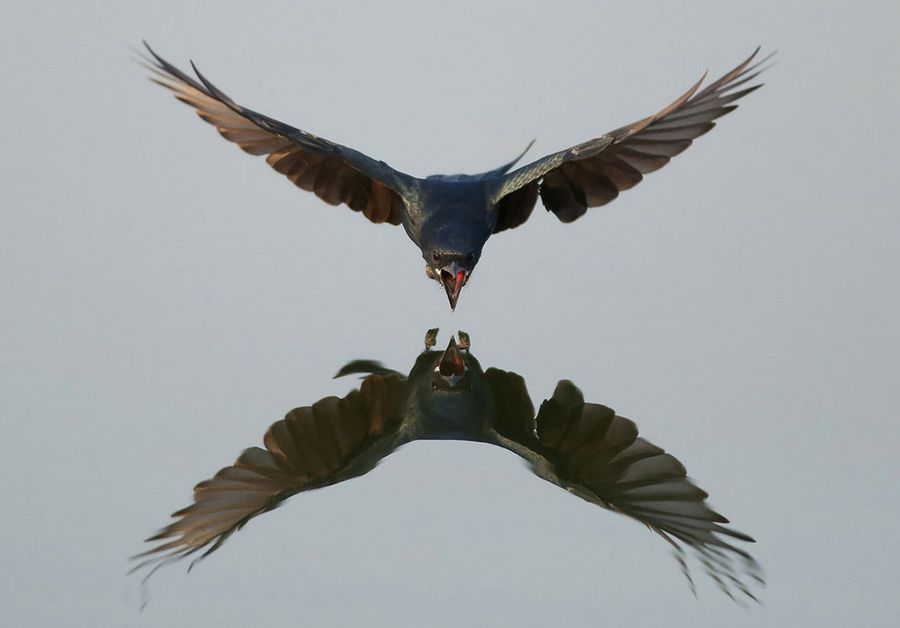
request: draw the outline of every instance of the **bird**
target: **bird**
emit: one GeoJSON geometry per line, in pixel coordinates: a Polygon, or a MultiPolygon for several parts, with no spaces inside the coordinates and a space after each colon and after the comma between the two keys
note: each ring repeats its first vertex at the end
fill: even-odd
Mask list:
{"type": "Polygon", "coordinates": [[[758,600],[755,588],[765,583],[760,566],[738,542],[754,543],[754,538],[724,525],[730,522],[706,503],[707,493],[691,482],[681,461],[639,436],[636,424],[605,405],[585,402],[582,392],[570,380],[561,380],[536,413],[522,375],[497,368],[483,369],[471,351],[468,333],[461,344],[451,335],[445,351],[433,350],[437,330],[429,330],[425,347],[406,376],[373,360],[354,360],[339,370],[335,377],[360,374],[362,383],[343,397],[330,396],[292,411],[268,428],[261,447],[245,448],[236,461],[195,486],[193,504],[172,514],[174,521],[146,540],[155,546],[131,558],[140,560],[132,570],[148,569],[145,580],[166,564],[195,554],[193,564],[217,550],[231,535],[255,517],[272,510],[295,494],[340,483],[370,472],[385,457],[415,440],[462,440],[496,445],[521,457],[534,474],[591,503],[639,521],[668,542],[692,590],[696,592],[688,561],[688,549],[720,588],[735,601],[758,600]]]}
{"type": "Polygon", "coordinates": [[[194,108],[200,117],[216,127],[219,133],[248,153],[265,157],[268,164],[300,188],[311,192],[330,205],[346,205],[374,223],[401,224],[424,258],[426,276],[442,284],[452,310],[456,308],[462,288],[467,284],[482,255],[484,245],[491,235],[521,226],[529,217],[539,197],[544,207],[564,223],[574,222],[591,208],[605,205],[664,165],[715,126],[715,120],[735,109],[737,101],[763,85],[748,85],[762,70],[772,54],[754,63],[759,47],[738,66],[701,89],[706,73],[675,100],[656,113],[513,170],[535,141],[513,160],[493,170],[477,174],[437,175],[420,178],[401,172],[361,152],[294,127],[240,105],[209,81],[191,60],[195,78],[165,60],[144,41],[147,53],[139,52],[141,62],[151,71],[151,80],[173,92],[176,98],[194,108]]]}

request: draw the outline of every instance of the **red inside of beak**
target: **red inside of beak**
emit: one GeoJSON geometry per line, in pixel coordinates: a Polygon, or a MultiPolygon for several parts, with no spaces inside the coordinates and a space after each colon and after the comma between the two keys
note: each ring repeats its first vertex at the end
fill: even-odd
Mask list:
{"type": "Polygon", "coordinates": [[[446,377],[453,376],[462,376],[465,372],[465,365],[463,357],[461,353],[454,344],[447,349],[442,357],[439,367],[439,371],[441,375],[446,377]]]}
{"type": "Polygon", "coordinates": [[[461,270],[454,275],[446,271],[441,270],[441,277],[442,281],[447,288],[449,290],[453,293],[458,293],[466,280],[466,272],[461,270]]]}

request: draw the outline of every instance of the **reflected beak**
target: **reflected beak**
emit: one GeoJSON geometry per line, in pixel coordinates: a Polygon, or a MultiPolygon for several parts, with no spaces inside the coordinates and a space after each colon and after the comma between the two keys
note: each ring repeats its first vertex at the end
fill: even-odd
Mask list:
{"type": "Polygon", "coordinates": [[[444,287],[447,294],[451,309],[455,310],[459,297],[462,288],[465,284],[470,272],[455,261],[440,269],[440,280],[444,287]]]}
{"type": "Polygon", "coordinates": [[[456,386],[465,374],[466,368],[464,358],[454,338],[451,337],[449,344],[442,356],[439,364],[437,370],[443,380],[452,387],[456,386]]]}

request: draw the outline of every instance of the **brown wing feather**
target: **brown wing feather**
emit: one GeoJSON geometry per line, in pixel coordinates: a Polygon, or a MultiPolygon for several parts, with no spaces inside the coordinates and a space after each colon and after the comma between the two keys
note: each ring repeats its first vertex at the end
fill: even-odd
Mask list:
{"type": "Polygon", "coordinates": [[[302,189],[315,193],[320,199],[332,205],[344,204],[376,223],[400,224],[404,207],[402,198],[394,181],[405,176],[383,164],[367,158],[360,153],[266,117],[238,105],[198,74],[199,83],[159,56],[148,47],[151,57],[144,58],[145,64],[153,74],[151,80],[173,92],[177,99],[194,108],[201,118],[214,126],[221,135],[251,155],[266,155],[267,163],[302,189]]]}
{"type": "Polygon", "coordinates": [[[524,223],[530,216],[536,203],[539,192],[539,186],[537,181],[533,181],[505,196],[497,203],[498,219],[493,231],[495,233],[514,228],[524,223]]]}
{"type": "Polygon", "coordinates": [[[660,448],[639,437],[637,426],[608,407],[584,402],[580,392],[571,382],[561,381],[551,399],[543,403],[536,420],[536,432],[539,442],[547,447],[554,462],[552,476],[547,478],[586,500],[629,516],[643,523],[669,541],[678,550],[681,543],[693,550],[711,578],[731,597],[733,588],[751,598],[756,599],[741,575],[762,583],[759,567],[749,553],[733,544],[734,540],[753,542],[752,537],[724,526],[729,521],[706,504],[707,494],[690,480],[682,463],[660,448]]]}
{"type": "Polygon", "coordinates": [[[216,550],[232,534],[254,517],[275,508],[287,498],[299,492],[333,484],[365,473],[373,468],[379,460],[399,445],[395,433],[401,420],[397,406],[402,393],[404,379],[395,375],[371,375],[364,380],[360,388],[342,398],[328,397],[310,406],[295,409],[270,427],[264,438],[265,449],[257,447],[246,449],[233,464],[220,470],[215,476],[196,485],[193,504],[173,514],[175,521],[146,541],[162,543],[137,556],[146,558],[133,569],[154,565],[153,571],[164,564],[204,550],[201,558],[216,550]]]}
{"type": "Polygon", "coordinates": [[[640,521],[671,543],[684,572],[693,586],[682,546],[690,548],[715,582],[730,596],[736,591],[756,600],[746,579],[762,583],[761,570],[748,552],[734,545],[734,541],[754,542],[750,536],[724,526],[729,521],[706,504],[707,493],[690,481],[683,465],[664,450],[639,437],[636,425],[604,405],[585,403],[580,390],[567,380],[559,383],[552,398],[543,403],[531,429],[525,427],[524,418],[530,403],[521,378],[514,374],[491,369],[486,372],[497,402],[498,418],[495,427],[498,444],[513,450],[530,462],[536,474],[593,503],[640,521]]]}
{"type": "Polygon", "coordinates": [[[755,85],[734,91],[757,76],[771,55],[752,65],[759,48],[750,57],[722,77],[701,90],[702,78],[673,102],[655,114],[610,132],[596,140],[550,155],[510,173],[504,180],[495,197],[501,208],[500,223],[517,225],[527,219],[531,209],[524,210],[520,204],[511,204],[518,221],[504,215],[504,196],[515,194],[522,187],[540,181],[540,196],[544,206],[564,222],[571,222],[585,214],[588,208],[601,206],[615,199],[619,193],[637,185],[645,175],[666,165],[670,159],[688,148],[696,138],[706,133],[715,126],[715,120],[737,108],[734,102],[761,86],[755,85]]]}

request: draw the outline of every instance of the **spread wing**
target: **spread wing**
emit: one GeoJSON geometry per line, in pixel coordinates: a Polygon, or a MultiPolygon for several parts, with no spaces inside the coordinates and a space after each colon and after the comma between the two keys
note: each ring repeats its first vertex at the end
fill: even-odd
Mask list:
{"type": "Polygon", "coordinates": [[[760,568],[748,552],[734,544],[738,541],[753,542],[751,537],[725,526],[729,520],[710,508],[706,501],[708,495],[688,478],[684,466],[674,457],[639,436],[636,425],[607,407],[584,402],[581,392],[570,381],[560,381],[552,398],[542,404],[536,419],[522,379],[517,375],[491,368],[487,373],[501,416],[496,426],[498,442],[528,460],[537,475],[590,502],[640,521],[668,541],[676,549],[676,557],[694,589],[683,547],[690,548],[708,574],[727,595],[733,598],[736,591],[756,601],[749,583],[763,584],[760,568]]]}
{"type": "Polygon", "coordinates": [[[357,151],[295,128],[239,105],[219,90],[194,68],[198,80],[189,76],[158,55],[145,43],[151,57],[144,57],[143,61],[153,74],[151,80],[172,91],[177,99],[195,108],[200,117],[216,127],[220,134],[252,155],[266,155],[267,163],[302,189],[313,192],[320,198],[331,205],[345,204],[355,211],[361,212],[373,223],[400,224],[404,205],[402,197],[411,184],[412,178],[357,151]]]}
{"type": "Polygon", "coordinates": [[[700,90],[704,77],[668,106],[655,114],[584,143],[547,156],[506,175],[493,199],[501,211],[495,231],[518,226],[528,218],[539,194],[545,207],[563,222],[571,222],[585,214],[588,208],[602,206],[616,198],[619,193],[637,185],[645,175],[662,167],[674,156],[688,148],[694,140],[714,127],[716,119],[735,109],[737,100],[757,89],[761,84],[745,86],[761,72],[760,67],[771,55],[754,64],[753,60],[759,52],[758,48],[751,56],[727,74],[700,90]]]}
{"type": "Polygon", "coordinates": [[[244,450],[235,463],[220,470],[215,476],[196,485],[193,504],[172,514],[175,521],[147,540],[161,543],[134,558],[145,558],[133,570],[154,566],[147,577],[163,565],[203,550],[197,561],[218,549],[227,538],[254,517],[275,508],[295,493],[333,484],[364,474],[401,444],[396,433],[401,421],[398,408],[404,382],[401,377],[373,375],[364,380],[359,390],[352,391],[344,398],[326,397],[311,406],[296,408],[270,427],[264,438],[265,448],[254,447],[244,450]]]}

